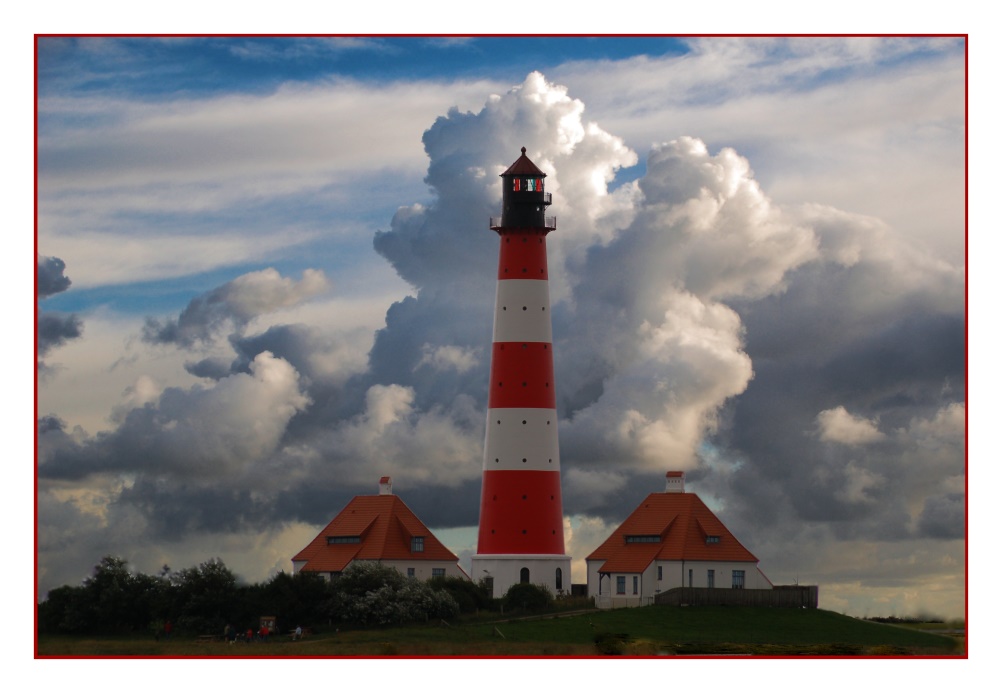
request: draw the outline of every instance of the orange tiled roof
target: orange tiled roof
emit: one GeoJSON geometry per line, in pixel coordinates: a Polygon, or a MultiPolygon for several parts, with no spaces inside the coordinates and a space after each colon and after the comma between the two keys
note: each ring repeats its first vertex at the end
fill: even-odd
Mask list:
{"type": "Polygon", "coordinates": [[[695,493],[651,493],[603,544],[588,556],[586,560],[605,560],[599,571],[603,573],[642,573],[654,560],[687,561],[744,561],[757,563],[758,559],[741,544],[695,493]],[[626,542],[626,536],[655,536],[659,536],[659,542],[626,542]],[[706,543],[707,536],[719,537],[718,542],[706,543]]]}
{"type": "Polygon", "coordinates": [[[392,495],[356,496],[306,547],[293,557],[293,562],[305,561],[302,571],[341,572],[353,560],[411,560],[458,561],[457,557],[435,537],[398,496],[392,495]],[[356,543],[328,544],[327,537],[357,537],[362,539],[356,543]],[[411,552],[411,537],[423,537],[424,551],[411,552]]]}

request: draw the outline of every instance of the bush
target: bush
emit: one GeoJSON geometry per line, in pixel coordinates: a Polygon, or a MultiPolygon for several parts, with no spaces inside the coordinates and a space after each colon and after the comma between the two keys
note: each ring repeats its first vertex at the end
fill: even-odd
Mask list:
{"type": "Polygon", "coordinates": [[[512,586],[508,589],[503,599],[504,608],[509,611],[521,610],[526,611],[539,611],[547,609],[552,606],[554,599],[552,594],[547,587],[526,583],[520,583],[512,586]]]}
{"type": "Polygon", "coordinates": [[[404,576],[394,568],[374,562],[355,562],[350,565],[333,584],[333,614],[342,621],[364,626],[375,625],[394,625],[412,621],[426,621],[430,619],[448,619],[457,616],[459,609],[458,603],[444,590],[436,591],[426,583],[404,576]]]}

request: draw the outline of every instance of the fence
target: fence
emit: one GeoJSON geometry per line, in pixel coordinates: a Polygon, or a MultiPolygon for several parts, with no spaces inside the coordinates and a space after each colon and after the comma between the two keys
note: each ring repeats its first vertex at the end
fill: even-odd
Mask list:
{"type": "Polygon", "coordinates": [[[818,585],[811,586],[777,586],[769,590],[709,588],[695,588],[687,587],[675,588],[655,596],[655,603],[661,605],[723,605],[765,607],[818,608],[818,585]]]}
{"type": "Polygon", "coordinates": [[[595,606],[599,609],[609,609],[628,608],[644,606],[654,604],[654,600],[653,596],[613,597],[609,595],[600,595],[594,597],[595,606]]]}

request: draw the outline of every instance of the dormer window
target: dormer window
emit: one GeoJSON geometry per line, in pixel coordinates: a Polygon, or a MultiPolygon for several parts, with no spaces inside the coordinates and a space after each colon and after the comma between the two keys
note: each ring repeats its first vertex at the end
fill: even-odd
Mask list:
{"type": "Polygon", "coordinates": [[[716,535],[707,535],[705,538],[706,545],[713,544],[718,544],[720,541],[720,536],[716,535]]]}
{"type": "Polygon", "coordinates": [[[415,536],[411,538],[411,552],[424,552],[424,536],[415,536]]]}
{"type": "Polygon", "coordinates": [[[361,542],[361,536],[327,536],[327,545],[340,544],[355,544],[361,542]]]}
{"type": "Polygon", "coordinates": [[[660,535],[626,535],[625,540],[626,544],[637,543],[660,543],[660,535]]]}

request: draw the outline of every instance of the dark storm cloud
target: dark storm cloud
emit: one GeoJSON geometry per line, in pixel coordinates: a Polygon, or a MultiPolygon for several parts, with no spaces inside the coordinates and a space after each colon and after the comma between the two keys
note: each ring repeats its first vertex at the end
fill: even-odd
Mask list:
{"type": "Polygon", "coordinates": [[[184,369],[194,376],[209,379],[218,380],[232,373],[232,362],[230,358],[216,357],[211,357],[196,361],[184,363],[184,369]]]}
{"type": "Polygon", "coordinates": [[[943,539],[959,539],[965,537],[965,497],[961,494],[950,494],[942,496],[932,496],[927,498],[919,520],[918,527],[921,533],[927,537],[943,539]]]}
{"type": "MultiPolygon", "coordinates": [[[[37,347],[37,357],[42,358],[52,350],[71,340],[81,337],[83,329],[83,322],[77,315],[55,312],[39,312],[36,325],[37,347]]],[[[71,280],[64,274],[65,262],[57,257],[47,257],[39,256],[37,263],[37,297],[43,299],[66,290],[71,286],[71,280]]],[[[40,361],[39,366],[44,372],[47,368],[46,363],[40,361]]]]}
{"type": "Polygon", "coordinates": [[[416,298],[407,298],[392,305],[386,315],[386,327],[378,332],[369,355],[370,372],[364,381],[381,384],[395,383],[414,387],[418,395],[418,404],[425,405],[447,402],[460,393],[467,393],[485,405],[485,397],[488,386],[488,355],[479,356],[470,368],[463,372],[424,360],[425,347],[449,346],[484,352],[491,339],[493,295],[480,290],[463,293],[450,290],[425,290],[416,298]]]}
{"type": "Polygon", "coordinates": [[[51,350],[81,336],[83,329],[83,321],[75,314],[67,314],[55,312],[45,312],[38,315],[37,332],[37,350],[39,356],[45,356],[51,350]]]}
{"type": "MultiPolygon", "coordinates": [[[[928,276],[929,289],[903,291],[893,281],[886,281],[880,296],[857,290],[852,278],[870,273],[872,266],[843,267],[825,264],[795,273],[786,292],[761,301],[737,305],[746,325],[747,349],[755,364],[755,377],[744,394],[732,403],[732,425],[725,435],[735,456],[748,461],[738,472],[742,481],[733,487],[749,489],[762,482],[783,487],[799,517],[811,520],[855,520],[861,522],[884,509],[887,517],[902,498],[898,485],[868,488],[873,506],[862,506],[844,499],[843,488],[848,482],[847,463],[850,459],[880,475],[891,472],[885,465],[902,450],[892,440],[861,449],[833,448],[807,433],[819,412],[841,406],[863,419],[877,419],[882,430],[904,429],[916,419],[933,417],[936,411],[964,400],[965,343],[960,281],[928,276]],[[928,308],[950,298],[952,312],[928,308]],[[898,299],[883,300],[888,292],[900,292],[898,299]],[[822,482],[816,468],[826,468],[822,482]]],[[[919,468],[935,477],[954,472],[955,467],[919,468]]],[[[895,473],[916,472],[899,466],[895,473]]],[[[761,506],[747,494],[747,501],[761,506]]]]}
{"type": "Polygon", "coordinates": [[[123,489],[115,502],[117,508],[129,507],[136,510],[145,520],[151,537],[158,540],[177,540],[194,533],[237,533],[247,531],[263,532],[278,520],[273,502],[259,497],[250,490],[213,485],[209,486],[189,482],[144,476],[138,479],[133,486],[123,489]]]}
{"type": "Polygon", "coordinates": [[[39,298],[45,298],[64,291],[70,287],[72,281],[64,275],[65,267],[65,262],[57,257],[47,257],[39,256],[37,263],[37,294],[39,298]]]}
{"type": "Polygon", "coordinates": [[[456,487],[447,487],[430,485],[408,486],[405,475],[398,480],[394,478],[394,490],[426,525],[444,528],[478,525],[481,481],[478,477],[463,482],[456,487]]]}

